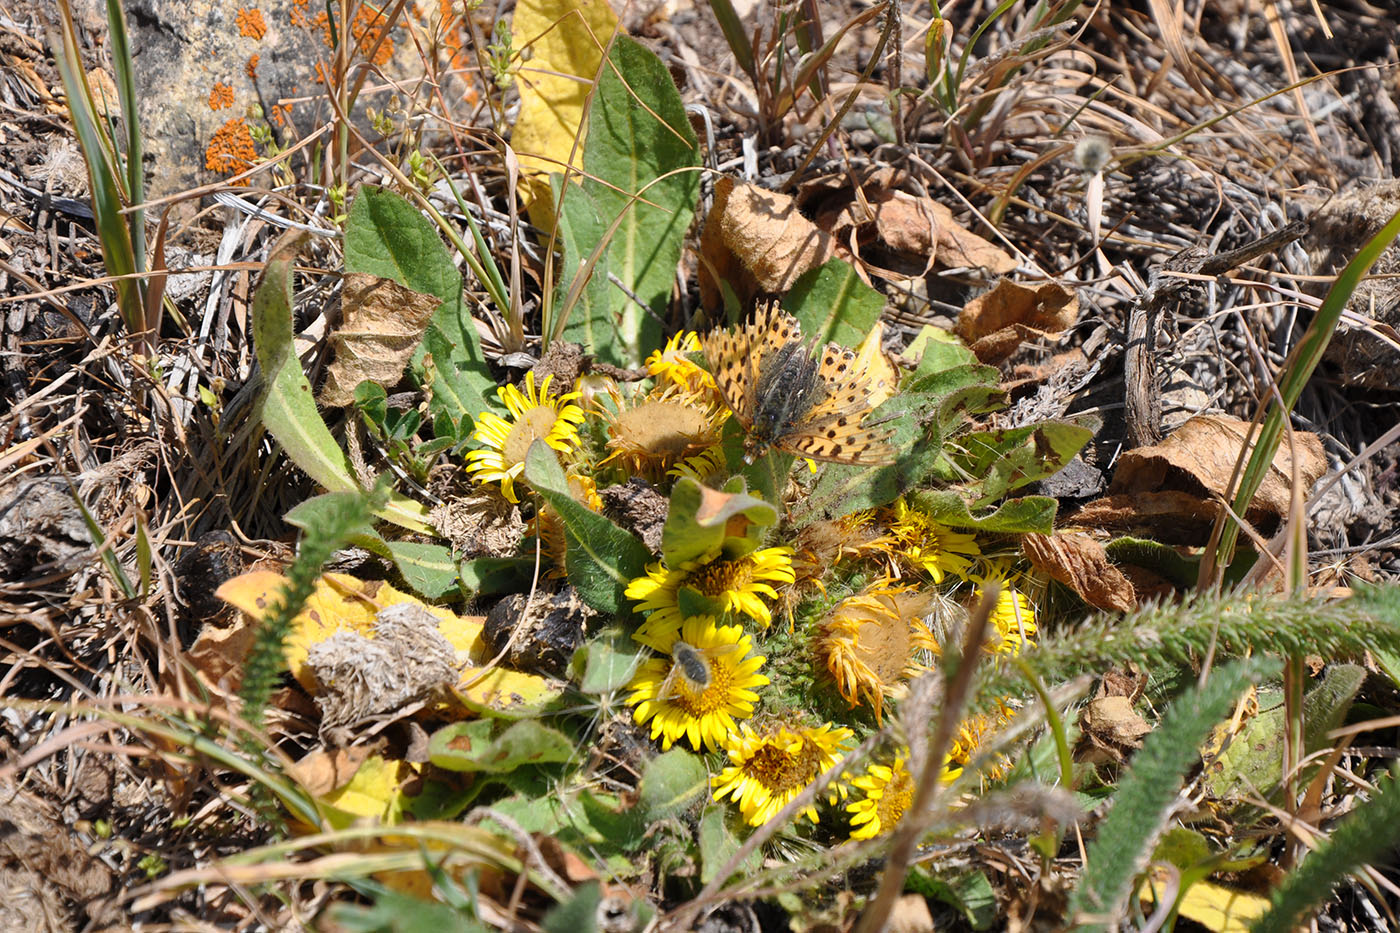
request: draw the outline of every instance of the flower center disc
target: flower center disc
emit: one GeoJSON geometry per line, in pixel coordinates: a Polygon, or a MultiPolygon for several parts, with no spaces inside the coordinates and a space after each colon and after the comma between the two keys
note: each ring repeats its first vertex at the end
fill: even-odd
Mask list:
{"type": "Polygon", "coordinates": [[[512,427],[502,446],[503,459],[507,468],[523,462],[533,440],[547,438],[556,421],[556,411],[550,406],[536,406],[523,414],[512,427]]]}

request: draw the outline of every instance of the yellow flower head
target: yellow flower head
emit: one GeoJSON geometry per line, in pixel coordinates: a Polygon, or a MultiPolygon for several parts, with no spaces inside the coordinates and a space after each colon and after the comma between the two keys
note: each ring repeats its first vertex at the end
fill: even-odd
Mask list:
{"type": "MultiPolygon", "coordinates": [[[[997,602],[991,614],[984,650],[989,653],[1019,654],[1023,647],[1038,630],[1034,611],[1027,597],[1009,586],[1008,581],[1000,580],[1000,589],[997,602]]],[[[985,591],[980,583],[974,590],[971,606],[979,605],[985,591]]]]}
{"type": "Polygon", "coordinates": [[[618,460],[630,474],[658,480],[675,465],[686,458],[699,454],[718,442],[721,419],[718,407],[692,404],[669,395],[661,398],[648,398],[630,406],[621,406],[617,414],[607,414],[610,455],[602,463],[618,460]]]}
{"type": "Polygon", "coordinates": [[[761,597],[777,597],[772,582],[794,582],[790,547],[773,547],[758,550],[738,558],[713,560],[703,564],[687,564],[677,570],[667,570],[660,563],[650,567],[646,576],[634,579],[625,590],[627,596],[639,602],[638,609],[650,613],[633,637],[642,644],[664,651],[675,638],[685,616],[680,606],[683,591],[688,602],[699,607],[691,612],[744,614],[766,628],[772,622],[771,612],[761,597]]]}
{"type": "Polygon", "coordinates": [[[885,513],[890,526],[888,533],[871,544],[871,549],[884,551],[893,557],[927,572],[935,583],[941,583],[948,572],[963,578],[980,552],[973,534],[954,531],[936,522],[926,512],[908,505],[901,497],[885,513]]]}
{"type": "Polygon", "coordinates": [[[552,398],[548,392],[553,375],[547,375],[536,391],[533,372],[525,376],[525,392],[512,385],[497,388],[498,395],[512,417],[509,421],[491,412],[480,414],[472,438],[487,446],[467,453],[466,468],[475,475],[478,482],[500,481],[503,494],[512,502],[519,502],[513,484],[523,471],[525,457],[532,442],[539,438],[557,451],[565,452],[579,444],[578,426],[584,419],[583,409],[571,402],[579,396],[575,391],[552,398]]]}
{"type": "MultiPolygon", "coordinates": [[[[851,730],[829,724],[791,729],[785,725],[774,724],[762,732],[756,732],[745,722],[740,732],[730,733],[723,747],[731,763],[710,779],[716,801],[727,795],[738,804],[742,815],[751,826],[760,826],[767,822],[810,784],[838,762],[853,734],[851,730]]],[[[808,806],[801,813],[813,822],[817,821],[816,808],[808,806]]],[[[830,799],[835,804],[837,791],[844,794],[845,787],[835,782],[830,799]]]]}
{"type": "Polygon", "coordinates": [[[687,354],[701,352],[702,348],[696,332],[682,332],[673,336],[662,349],[651,353],[644,362],[648,374],[657,380],[658,386],[666,384],[675,386],[693,395],[716,392],[716,386],[712,375],[703,367],[692,360],[687,354]]]}
{"type": "Polygon", "coordinates": [[[716,444],[695,455],[684,458],[673,467],[667,471],[667,476],[676,479],[688,477],[703,485],[711,485],[713,481],[729,475],[725,456],[722,445],[716,444]]]}
{"type": "Polygon", "coordinates": [[[716,750],[725,738],[737,729],[737,720],[749,717],[759,696],[753,689],[770,683],[767,677],[757,672],[766,659],[761,656],[749,657],[753,643],[738,625],[718,626],[713,617],[700,616],[687,619],[677,636],[661,649],[665,654],[644,661],[626,688],[632,692],[625,702],[635,707],[634,720],[640,725],[651,722],[651,739],[661,738],[663,749],[669,749],[679,738],[686,737],[694,749],[716,750]]]}
{"type": "Polygon", "coordinates": [[[822,619],[815,645],[816,652],[831,674],[841,695],[854,707],[863,700],[873,707],[877,722],[882,721],[884,700],[902,695],[908,681],[928,669],[922,659],[938,649],[937,643],[923,619],[935,597],[882,581],[840,603],[822,619]]]}
{"type": "Polygon", "coordinates": [[[905,757],[901,754],[888,766],[872,764],[865,775],[851,780],[852,787],[864,793],[864,798],[849,803],[846,809],[851,815],[851,839],[868,839],[891,830],[911,804],[915,788],[912,777],[905,764],[905,757]]]}

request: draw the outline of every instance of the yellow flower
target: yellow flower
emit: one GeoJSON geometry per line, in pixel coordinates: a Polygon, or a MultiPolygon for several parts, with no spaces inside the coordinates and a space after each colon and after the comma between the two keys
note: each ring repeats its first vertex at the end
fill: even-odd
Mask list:
{"type": "Polygon", "coordinates": [[[677,479],[688,477],[703,485],[709,485],[711,480],[728,475],[726,460],[722,445],[716,444],[697,454],[683,459],[667,471],[667,476],[677,479]]]}
{"type": "MultiPolygon", "coordinates": [[[[719,800],[728,794],[738,804],[742,815],[751,826],[760,826],[767,822],[810,784],[838,762],[853,734],[852,730],[827,724],[793,729],[777,723],[758,734],[745,722],[739,732],[729,734],[723,749],[729,758],[730,764],[710,779],[715,799],[719,800]]],[[[814,823],[818,820],[816,808],[808,806],[801,813],[814,823]]],[[[845,792],[839,782],[832,787],[831,802],[835,803],[837,791],[845,792]]]]}
{"type": "Polygon", "coordinates": [[[873,838],[892,829],[912,802],[915,789],[912,776],[906,768],[904,755],[895,758],[891,766],[872,764],[865,775],[852,780],[851,784],[856,789],[864,792],[864,797],[847,805],[852,827],[851,839],[873,838]]]}
{"type": "MultiPolygon", "coordinates": [[[[949,773],[956,777],[971,760],[987,736],[996,733],[1013,717],[1014,710],[1004,702],[1000,702],[996,711],[976,715],[961,723],[948,752],[948,760],[959,767],[949,773]]],[[[998,780],[1006,775],[1012,764],[1011,759],[1004,755],[1000,755],[978,770],[991,780],[998,780]]]]}
{"type": "Polygon", "coordinates": [[[754,688],[770,683],[767,677],[757,672],[766,659],[761,656],[749,657],[753,643],[738,625],[718,626],[713,617],[699,616],[687,619],[676,637],[662,648],[664,655],[644,661],[626,688],[632,692],[625,702],[635,707],[634,719],[638,725],[651,721],[651,739],[661,738],[663,749],[667,749],[684,736],[697,751],[703,747],[712,751],[738,726],[736,720],[751,716],[758,696],[754,688]]]}
{"type": "Polygon", "coordinates": [[[533,371],[526,374],[524,392],[512,385],[498,388],[498,395],[512,417],[509,421],[491,412],[481,413],[471,437],[487,446],[470,452],[466,458],[467,469],[482,483],[501,481],[503,495],[512,502],[519,502],[513,484],[523,471],[525,457],[532,442],[538,438],[562,453],[579,444],[578,426],[584,419],[582,408],[570,402],[579,396],[574,391],[553,398],[548,394],[553,375],[547,375],[536,392],[533,371]]]}
{"type": "MultiPolygon", "coordinates": [[[[1018,654],[1038,629],[1033,608],[1025,595],[1011,588],[1005,580],[999,580],[1000,590],[997,601],[989,620],[989,629],[983,649],[989,653],[1018,654]]],[[[979,584],[974,590],[971,605],[976,607],[982,599],[984,592],[983,585],[979,584]]]]}
{"type": "Polygon", "coordinates": [[[916,593],[887,581],[879,581],[859,594],[843,600],[822,619],[815,645],[817,657],[824,662],[842,696],[854,707],[863,700],[873,707],[877,722],[882,721],[884,699],[900,697],[905,690],[907,682],[927,669],[923,660],[938,649],[938,644],[923,619],[936,595],[916,593]]]}
{"type": "Polygon", "coordinates": [[[607,414],[609,440],[606,445],[612,452],[602,463],[619,460],[630,475],[641,475],[657,481],[673,466],[684,459],[701,453],[718,441],[721,418],[717,407],[692,404],[669,397],[645,399],[632,406],[622,406],[616,414],[607,414]]]}
{"type": "Polygon", "coordinates": [[[935,583],[941,583],[948,572],[963,578],[980,552],[973,534],[954,531],[936,522],[926,513],[909,505],[900,497],[887,512],[890,532],[871,544],[872,550],[881,550],[906,563],[921,568],[930,575],[935,583]]]}
{"type": "Polygon", "coordinates": [[[718,559],[702,564],[687,563],[677,570],[667,570],[659,563],[649,568],[646,576],[634,579],[625,590],[627,596],[639,602],[638,609],[650,613],[633,636],[636,641],[659,650],[668,650],[686,615],[733,613],[746,615],[766,628],[772,621],[771,612],[761,596],[777,597],[771,582],[794,582],[790,547],[773,547],[759,550],[735,559],[718,559]],[[683,612],[679,603],[684,598],[689,608],[683,612]]]}
{"type": "Polygon", "coordinates": [[[644,360],[647,373],[657,380],[658,384],[668,383],[693,394],[717,391],[713,377],[706,369],[690,359],[687,354],[701,352],[702,348],[696,332],[681,332],[670,338],[662,350],[654,351],[644,360]]]}

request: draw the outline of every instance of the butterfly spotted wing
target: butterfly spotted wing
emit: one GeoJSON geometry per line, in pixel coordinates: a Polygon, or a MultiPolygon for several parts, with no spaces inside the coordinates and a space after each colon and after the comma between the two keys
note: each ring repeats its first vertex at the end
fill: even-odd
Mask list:
{"type": "Polygon", "coordinates": [[[870,382],[856,369],[854,352],[830,343],[814,355],[803,339],[798,322],[772,301],[761,307],[754,321],[732,332],[716,329],[704,339],[703,346],[717,385],[745,433],[745,461],[752,462],[773,446],[810,459],[836,463],[874,465],[891,462],[894,458],[886,432],[863,427],[863,420],[870,408],[870,382]]]}

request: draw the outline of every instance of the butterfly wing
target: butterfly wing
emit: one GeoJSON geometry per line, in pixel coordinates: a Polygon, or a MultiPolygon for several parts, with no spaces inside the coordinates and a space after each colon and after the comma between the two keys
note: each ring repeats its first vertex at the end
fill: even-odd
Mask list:
{"type": "Polygon", "coordinates": [[[822,353],[818,375],[825,390],[823,396],[792,429],[777,441],[777,445],[795,454],[820,461],[852,465],[881,465],[893,462],[896,450],[888,443],[891,431],[864,426],[864,419],[871,409],[871,384],[869,378],[857,368],[855,352],[835,344],[827,344],[822,353]]]}
{"type": "Polygon", "coordinates": [[[702,341],[702,347],[719,391],[742,427],[747,431],[752,428],[759,401],[757,397],[759,378],[766,360],[770,359],[773,351],[793,340],[801,340],[800,328],[796,320],[782,310],[776,301],[770,301],[759,308],[753,321],[731,332],[722,328],[713,329],[702,341]]]}

